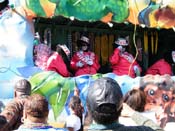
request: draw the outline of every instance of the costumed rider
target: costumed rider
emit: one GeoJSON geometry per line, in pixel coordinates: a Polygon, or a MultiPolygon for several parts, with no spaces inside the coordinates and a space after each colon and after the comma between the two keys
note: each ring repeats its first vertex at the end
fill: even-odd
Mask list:
{"type": "Polygon", "coordinates": [[[41,41],[40,37],[38,33],[36,33],[35,36],[34,45],[35,43],[34,48],[34,61],[35,65],[39,67],[40,69],[45,70],[46,70],[47,65],[47,61],[50,56],[52,51],[51,50],[51,49],[45,39],[44,42],[41,42],[41,41]]]}
{"type": "Polygon", "coordinates": [[[166,74],[173,75],[173,68],[172,68],[175,62],[175,51],[167,51],[163,54],[163,58],[162,58],[157,61],[146,70],[146,74],[159,75],[164,75],[166,74]]]}
{"type": "Polygon", "coordinates": [[[127,40],[129,38],[125,37],[127,38],[119,38],[115,41],[113,45],[114,45],[114,51],[110,58],[110,63],[112,67],[113,73],[115,73],[115,74],[120,76],[123,75],[128,75],[133,78],[137,77],[135,76],[140,76],[141,71],[141,67],[139,65],[136,60],[135,61],[133,55],[128,52],[127,51],[128,44],[129,44],[127,40]]]}
{"type": "Polygon", "coordinates": [[[68,77],[71,76],[70,65],[70,61],[68,57],[69,57],[70,51],[66,45],[64,45],[58,44],[56,47],[56,52],[55,50],[49,58],[47,62],[47,66],[46,70],[58,72],[57,73],[64,77],[68,77]]]}
{"type": "Polygon", "coordinates": [[[72,70],[74,71],[76,77],[77,76],[87,74],[88,74],[92,75],[97,73],[97,72],[100,67],[100,66],[97,55],[96,56],[94,52],[89,51],[90,41],[89,43],[89,38],[85,36],[83,36],[77,41],[77,45],[79,49],[79,51],[74,54],[71,60],[71,64],[70,65],[72,70]]]}

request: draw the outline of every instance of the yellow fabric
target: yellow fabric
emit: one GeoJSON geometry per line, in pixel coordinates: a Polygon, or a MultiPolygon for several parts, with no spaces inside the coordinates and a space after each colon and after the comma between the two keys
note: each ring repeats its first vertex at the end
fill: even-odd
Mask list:
{"type": "Polygon", "coordinates": [[[102,61],[102,65],[105,65],[108,61],[108,53],[109,55],[108,51],[110,51],[108,49],[109,45],[108,41],[108,37],[105,33],[105,35],[102,35],[101,38],[101,55],[102,61]]]}
{"type": "Polygon", "coordinates": [[[95,38],[94,51],[95,53],[98,57],[100,60],[100,47],[101,43],[100,42],[100,36],[96,36],[95,38]]]}

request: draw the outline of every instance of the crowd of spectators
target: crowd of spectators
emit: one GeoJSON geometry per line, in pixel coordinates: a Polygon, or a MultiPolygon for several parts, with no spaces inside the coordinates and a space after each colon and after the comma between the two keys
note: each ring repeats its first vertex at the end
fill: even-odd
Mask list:
{"type": "MultiPolygon", "coordinates": [[[[147,110],[145,110],[146,105],[147,97],[144,91],[140,88],[135,88],[129,91],[124,95],[122,93],[121,88],[117,82],[114,79],[106,77],[101,77],[91,83],[88,89],[87,100],[87,112],[85,112],[81,102],[81,98],[79,96],[79,90],[75,87],[74,93],[69,102],[70,115],[66,119],[64,127],[58,127],[51,125],[48,121],[49,109],[49,105],[48,101],[45,97],[40,94],[31,94],[31,85],[29,81],[25,79],[22,79],[16,82],[14,86],[14,99],[8,103],[2,111],[0,115],[0,129],[11,130],[46,130],[50,129],[55,130],[67,130],[71,131],[94,130],[113,130],[126,131],[124,130],[143,131],[148,130],[162,131],[164,130],[156,120],[149,116],[147,110]]],[[[168,127],[165,128],[168,129],[168,127]]]]}

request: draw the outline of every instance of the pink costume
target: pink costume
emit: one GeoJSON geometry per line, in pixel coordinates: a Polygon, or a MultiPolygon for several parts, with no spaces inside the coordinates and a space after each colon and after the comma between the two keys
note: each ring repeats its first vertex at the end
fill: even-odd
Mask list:
{"type": "Polygon", "coordinates": [[[99,65],[97,56],[92,52],[88,51],[87,52],[79,51],[75,53],[72,58],[71,63],[71,67],[75,72],[75,76],[77,76],[85,74],[96,74],[98,69],[99,69],[100,65],[99,65]],[[81,67],[77,67],[77,62],[79,62],[80,60],[83,64],[83,66],[81,67]],[[88,62],[91,61],[92,63],[92,65],[89,65],[88,62]]]}
{"type": "Polygon", "coordinates": [[[45,70],[47,65],[47,61],[51,53],[51,49],[45,44],[39,44],[35,46],[34,52],[36,52],[36,56],[35,65],[41,68],[41,69],[45,70]]]}
{"type": "Polygon", "coordinates": [[[140,71],[141,73],[141,69],[139,65],[136,61],[133,62],[133,59],[134,61],[134,57],[129,53],[125,51],[124,53],[120,53],[120,51],[117,47],[114,51],[113,55],[110,58],[110,62],[112,66],[113,72],[114,73],[117,75],[121,76],[122,75],[128,75],[133,78],[136,77],[134,67],[137,67],[140,71]],[[132,64],[132,66],[130,65],[132,64]],[[129,70],[130,68],[130,72],[129,70]],[[134,62],[132,63],[134,64],[131,63],[134,62]]]}

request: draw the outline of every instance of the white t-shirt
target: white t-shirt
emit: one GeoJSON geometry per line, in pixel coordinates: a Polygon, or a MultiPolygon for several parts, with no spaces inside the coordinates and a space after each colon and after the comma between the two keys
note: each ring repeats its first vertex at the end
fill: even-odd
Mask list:
{"type": "Polygon", "coordinates": [[[175,129],[175,122],[170,122],[166,123],[166,126],[164,128],[165,131],[171,131],[175,129]]]}
{"type": "Polygon", "coordinates": [[[149,118],[150,119],[154,122],[158,124],[156,119],[156,115],[154,111],[145,111],[140,113],[145,117],[149,118]]]}
{"type": "Polygon", "coordinates": [[[81,122],[79,117],[74,114],[71,114],[71,115],[67,117],[66,122],[66,127],[70,127],[74,128],[74,131],[75,131],[79,130],[81,126],[81,122]]]}

